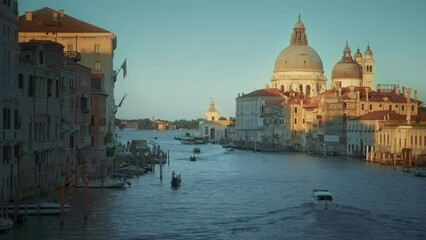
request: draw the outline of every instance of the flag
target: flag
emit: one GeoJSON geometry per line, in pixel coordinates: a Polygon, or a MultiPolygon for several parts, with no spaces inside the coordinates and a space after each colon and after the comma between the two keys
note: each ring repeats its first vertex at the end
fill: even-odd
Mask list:
{"type": "Polygon", "coordinates": [[[125,59],[121,66],[121,69],[123,69],[123,78],[125,78],[127,74],[127,68],[126,59],[125,59]]]}

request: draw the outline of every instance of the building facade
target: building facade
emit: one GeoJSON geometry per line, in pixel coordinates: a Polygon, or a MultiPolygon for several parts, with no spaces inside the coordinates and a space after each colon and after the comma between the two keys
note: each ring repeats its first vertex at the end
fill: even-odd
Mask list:
{"type": "Polygon", "coordinates": [[[17,38],[18,28],[17,15],[18,17],[18,8],[17,1],[13,0],[0,2],[0,25],[4,29],[0,34],[0,107],[1,114],[0,123],[0,204],[7,203],[8,199],[14,195],[14,192],[18,185],[18,166],[20,158],[20,152],[21,144],[20,140],[21,130],[21,98],[19,94],[21,85],[18,85],[17,68],[19,49],[17,38]]]}
{"type": "Polygon", "coordinates": [[[101,159],[108,165],[112,167],[114,159],[114,147],[115,129],[114,124],[115,120],[114,85],[116,78],[113,68],[113,63],[114,51],[117,46],[117,39],[115,35],[109,31],[74,18],[65,14],[63,10],[57,11],[46,7],[32,12],[26,12],[25,15],[19,17],[19,42],[27,42],[33,39],[44,40],[48,40],[60,43],[65,47],[65,54],[74,57],[80,58],[80,64],[91,69],[96,78],[102,78],[100,89],[106,95],[104,113],[106,122],[103,131],[97,131],[105,134],[103,143],[106,146],[99,149],[104,149],[105,153],[100,155],[105,155],[105,159],[101,159]]]}

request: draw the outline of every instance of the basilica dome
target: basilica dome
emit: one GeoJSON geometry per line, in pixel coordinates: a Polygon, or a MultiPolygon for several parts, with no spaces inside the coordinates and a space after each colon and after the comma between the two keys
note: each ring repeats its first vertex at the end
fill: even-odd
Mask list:
{"type": "Polygon", "coordinates": [[[312,71],[319,72],[323,73],[323,65],[320,57],[316,51],[308,45],[308,40],[307,35],[305,31],[305,27],[301,20],[299,14],[299,19],[294,26],[292,35],[290,41],[290,46],[281,51],[275,62],[274,68],[274,72],[293,71],[312,71]]]}
{"type": "Polygon", "coordinates": [[[338,62],[337,62],[333,68],[331,78],[334,79],[361,79],[362,77],[362,70],[360,65],[355,61],[353,59],[350,53],[351,53],[350,48],[349,48],[347,43],[346,42],[346,46],[344,49],[342,59],[338,62]]]}
{"type": "Polygon", "coordinates": [[[320,57],[316,51],[308,45],[291,45],[281,51],[275,62],[274,72],[289,71],[303,71],[303,70],[323,72],[323,65],[320,57]]]}

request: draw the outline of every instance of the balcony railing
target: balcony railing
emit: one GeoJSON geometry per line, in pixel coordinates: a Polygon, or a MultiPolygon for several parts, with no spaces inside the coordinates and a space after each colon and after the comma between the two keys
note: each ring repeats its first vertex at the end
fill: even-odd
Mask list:
{"type": "Polygon", "coordinates": [[[77,62],[81,60],[81,54],[79,52],[75,51],[64,51],[64,56],[68,58],[70,58],[74,61],[77,62]]]}

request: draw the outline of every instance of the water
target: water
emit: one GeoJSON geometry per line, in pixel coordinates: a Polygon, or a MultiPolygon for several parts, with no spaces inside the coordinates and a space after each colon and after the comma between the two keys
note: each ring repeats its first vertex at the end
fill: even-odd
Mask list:
{"type": "Polygon", "coordinates": [[[426,203],[426,189],[425,178],[419,178],[388,167],[371,164],[355,159],[331,157],[327,158],[303,154],[283,154],[257,153],[238,150],[227,152],[219,145],[202,145],[196,162],[188,161],[194,146],[181,144],[173,138],[181,132],[124,131],[119,133],[119,140],[124,143],[132,139],[143,139],[152,140],[159,144],[163,150],[169,150],[171,157],[170,166],[165,165],[163,171],[163,182],[159,178],[159,167],[155,174],[148,174],[138,178],[131,179],[131,187],[124,189],[89,189],[89,200],[90,212],[86,223],[83,218],[83,190],[78,188],[74,194],[74,209],[66,215],[64,227],[60,226],[59,217],[30,217],[26,225],[13,229],[10,233],[0,234],[0,239],[328,239],[426,239],[426,203]],[[335,210],[319,211],[313,209],[310,200],[311,189],[327,189],[334,194],[337,205],[335,210]],[[171,173],[173,171],[182,174],[182,186],[175,190],[170,187],[171,173]]]}

